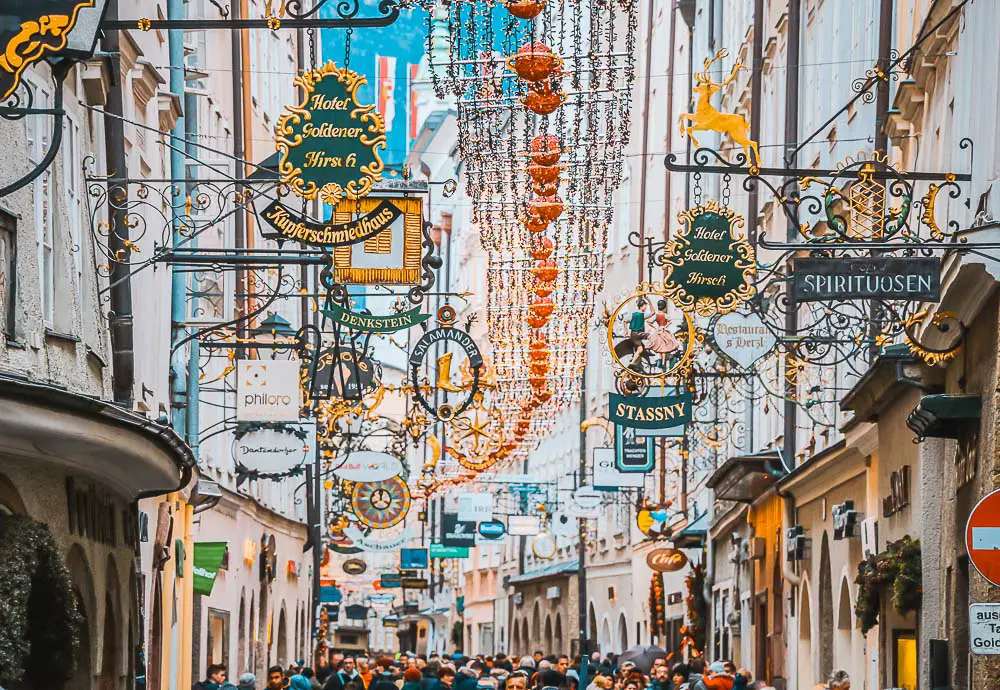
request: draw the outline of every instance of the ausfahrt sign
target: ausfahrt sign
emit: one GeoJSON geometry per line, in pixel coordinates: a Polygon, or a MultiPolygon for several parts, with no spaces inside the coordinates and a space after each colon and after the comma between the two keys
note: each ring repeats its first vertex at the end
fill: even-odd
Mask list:
{"type": "Polygon", "coordinates": [[[791,259],[791,297],[796,302],[849,300],[856,299],[936,301],[940,300],[940,286],[941,264],[939,259],[934,257],[799,257],[791,259]]]}
{"type": "Polygon", "coordinates": [[[970,615],[969,634],[971,653],[978,655],[1000,655],[1000,603],[977,603],[970,605],[970,615]]]}

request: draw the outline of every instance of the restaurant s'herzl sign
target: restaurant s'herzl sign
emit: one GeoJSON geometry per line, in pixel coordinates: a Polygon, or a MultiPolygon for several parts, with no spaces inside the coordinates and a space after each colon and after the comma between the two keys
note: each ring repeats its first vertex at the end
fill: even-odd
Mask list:
{"type": "Polygon", "coordinates": [[[941,263],[938,257],[799,257],[791,260],[792,270],[791,276],[792,298],[797,302],[862,299],[936,301],[940,300],[941,276],[941,263]]]}
{"type": "Polygon", "coordinates": [[[753,279],[756,273],[755,249],[741,230],[745,219],[734,211],[714,201],[709,201],[704,205],[680,213],[679,218],[683,224],[665,248],[661,262],[664,267],[664,292],[682,310],[705,316],[730,313],[754,295],[753,279]]]}
{"type": "Polygon", "coordinates": [[[300,214],[275,199],[263,211],[260,216],[274,231],[262,231],[265,237],[277,239],[285,239],[319,247],[334,247],[350,245],[362,242],[389,228],[405,211],[388,199],[380,201],[374,209],[358,217],[345,222],[318,223],[300,214]]]}
{"type": "Polygon", "coordinates": [[[375,183],[380,181],[384,165],[379,152],[387,147],[384,122],[375,105],[361,105],[357,99],[358,88],[368,82],[364,76],[349,69],[339,67],[332,61],[318,68],[306,71],[294,81],[304,92],[303,102],[296,106],[286,106],[287,113],[280,117],[276,129],[276,146],[279,154],[278,171],[282,182],[289,185],[295,193],[309,200],[319,198],[332,206],[344,199],[359,199],[369,194],[375,183]]]}

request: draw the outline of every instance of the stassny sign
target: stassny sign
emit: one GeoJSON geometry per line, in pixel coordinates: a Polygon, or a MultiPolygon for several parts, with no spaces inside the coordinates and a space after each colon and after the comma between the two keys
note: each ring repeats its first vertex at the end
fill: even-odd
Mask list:
{"type": "Polygon", "coordinates": [[[939,258],[929,257],[846,257],[832,258],[803,257],[792,259],[792,299],[797,302],[862,299],[936,301],[940,300],[940,284],[941,264],[939,258]]]}

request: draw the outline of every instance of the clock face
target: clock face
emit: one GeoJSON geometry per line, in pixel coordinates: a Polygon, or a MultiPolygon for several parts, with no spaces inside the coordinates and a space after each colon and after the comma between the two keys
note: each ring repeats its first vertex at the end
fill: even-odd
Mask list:
{"type": "Polygon", "coordinates": [[[549,560],[555,556],[557,549],[557,545],[555,537],[547,533],[537,535],[532,542],[532,552],[537,558],[549,560]]]}

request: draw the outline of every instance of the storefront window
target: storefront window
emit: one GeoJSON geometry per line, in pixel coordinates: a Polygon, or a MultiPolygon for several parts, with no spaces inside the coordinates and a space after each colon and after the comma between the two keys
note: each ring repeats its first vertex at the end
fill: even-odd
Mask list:
{"type": "Polygon", "coordinates": [[[229,664],[229,612],[209,608],[208,614],[208,633],[206,666],[213,664],[229,664]]]}
{"type": "Polygon", "coordinates": [[[917,646],[916,635],[914,631],[902,631],[896,630],[894,634],[895,647],[894,652],[894,671],[893,682],[895,687],[904,690],[917,690],[917,646]]]}

